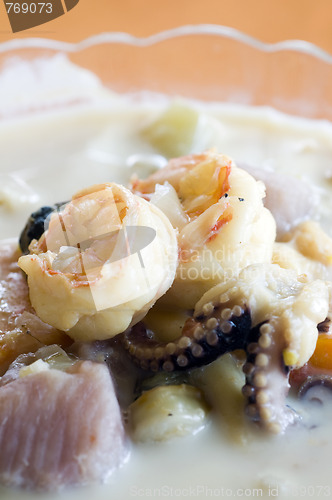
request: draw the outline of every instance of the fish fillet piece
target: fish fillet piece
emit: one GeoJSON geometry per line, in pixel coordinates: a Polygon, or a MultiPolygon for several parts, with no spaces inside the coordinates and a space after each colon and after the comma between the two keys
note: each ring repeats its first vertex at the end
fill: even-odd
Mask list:
{"type": "Polygon", "coordinates": [[[58,344],[64,347],[69,346],[72,341],[67,335],[40,320],[33,309],[30,303],[27,282],[21,270],[17,264],[20,254],[16,240],[8,240],[0,243],[0,375],[3,375],[11,363],[21,354],[37,351],[42,345],[58,344]]]}
{"type": "Polygon", "coordinates": [[[128,448],[120,411],[109,372],[105,365],[88,361],[79,361],[65,372],[51,369],[20,378],[0,388],[0,482],[5,485],[16,486],[31,489],[58,490],[65,486],[84,484],[107,480],[112,471],[127,458],[128,448]]]}
{"type": "Polygon", "coordinates": [[[252,175],[255,179],[260,180],[265,184],[266,190],[266,197],[263,204],[270,210],[275,219],[277,227],[277,238],[279,238],[302,222],[314,216],[317,207],[319,203],[319,198],[317,190],[307,182],[305,181],[283,173],[270,170],[244,163],[238,165],[252,175]]]}

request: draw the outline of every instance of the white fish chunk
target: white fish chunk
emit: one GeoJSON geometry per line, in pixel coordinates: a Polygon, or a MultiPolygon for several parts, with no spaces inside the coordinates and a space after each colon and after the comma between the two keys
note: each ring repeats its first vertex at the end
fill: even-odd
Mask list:
{"type": "Polygon", "coordinates": [[[79,361],[65,372],[51,369],[20,378],[0,388],[0,483],[29,489],[58,490],[65,486],[93,483],[99,481],[105,481],[115,469],[124,462],[128,455],[128,448],[118,403],[115,394],[112,380],[105,365],[88,361],[79,361]]]}
{"type": "Polygon", "coordinates": [[[263,204],[270,210],[276,222],[277,228],[277,237],[279,238],[303,221],[312,217],[319,202],[319,197],[317,191],[305,181],[282,173],[244,163],[240,163],[237,165],[252,175],[256,180],[260,180],[265,184],[266,190],[266,197],[263,204]]]}

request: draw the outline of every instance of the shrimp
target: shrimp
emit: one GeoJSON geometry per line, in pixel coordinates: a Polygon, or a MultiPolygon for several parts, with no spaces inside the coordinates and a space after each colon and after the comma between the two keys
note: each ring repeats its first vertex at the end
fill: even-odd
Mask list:
{"type": "Polygon", "coordinates": [[[113,337],[141,319],[158,298],[171,286],[175,275],[178,258],[178,251],[175,231],[166,217],[158,208],[132,193],[122,186],[112,183],[108,183],[91,187],[75,195],[71,201],[52,213],[48,222],[48,228],[38,241],[34,239],[29,246],[30,254],[20,257],[18,264],[28,277],[30,300],[39,317],[49,324],[68,333],[71,338],[78,341],[100,340],[113,337]]]}
{"type": "Polygon", "coordinates": [[[251,175],[236,166],[229,157],[210,151],[200,154],[195,154],[171,160],[168,165],[144,180],[133,179],[131,187],[134,193],[141,195],[162,209],[178,232],[179,256],[179,265],[174,283],[161,302],[167,306],[191,309],[204,293],[219,282],[237,276],[241,269],[249,265],[271,261],[276,231],[276,224],[270,212],[263,205],[265,190],[263,183],[254,179],[251,175]]]}

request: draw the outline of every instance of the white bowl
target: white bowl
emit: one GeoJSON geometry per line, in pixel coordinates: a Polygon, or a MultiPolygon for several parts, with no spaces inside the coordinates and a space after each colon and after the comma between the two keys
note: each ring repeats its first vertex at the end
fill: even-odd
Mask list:
{"type": "MultiPolygon", "coordinates": [[[[124,93],[144,90],[182,96],[209,101],[223,101],[256,105],[269,105],[281,111],[301,116],[332,119],[332,56],[315,46],[305,41],[293,40],[270,44],[263,43],[232,28],[213,25],[180,26],[145,38],[138,38],[126,33],[102,33],[75,44],[38,38],[16,39],[0,44],[0,68],[4,68],[20,58],[29,61],[58,54],[66,54],[71,61],[94,72],[104,83],[115,91],[124,93]]],[[[24,87],[26,82],[15,82],[16,87],[24,87]]],[[[1,92],[1,100],[5,100],[5,95],[1,92]]]]}

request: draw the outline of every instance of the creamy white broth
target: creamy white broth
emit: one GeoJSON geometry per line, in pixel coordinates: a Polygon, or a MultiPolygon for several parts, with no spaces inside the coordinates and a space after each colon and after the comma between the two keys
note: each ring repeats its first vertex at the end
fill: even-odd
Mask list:
{"type": "MultiPolygon", "coordinates": [[[[100,500],[112,498],[127,499],[133,497],[149,498],[186,497],[201,498],[240,496],[266,498],[276,497],[281,498],[317,498],[330,496],[330,459],[332,447],[331,403],[319,408],[301,405],[296,401],[291,401],[303,418],[302,424],[287,430],[284,436],[272,436],[252,428],[246,423],[239,407],[234,406],[236,421],[233,426],[229,419],[229,410],[224,408],[222,388],[216,387],[216,406],[205,429],[196,435],[177,439],[161,444],[133,444],[130,460],[113,475],[109,485],[70,491],[61,494],[62,499],[88,499],[93,495],[100,500]]],[[[0,124],[1,177],[0,192],[0,234],[3,239],[17,237],[30,213],[39,206],[69,199],[73,193],[90,184],[111,181],[127,183],[134,171],[146,172],[163,164],[163,157],[139,132],[168,106],[163,99],[147,98],[141,102],[132,98],[120,98],[110,94],[103,103],[91,104],[20,118],[13,118],[0,124]]],[[[204,114],[205,124],[211,122],[215,132],[199,141],[193,141],[189,152],[212,146],[236,160],[285,172],[314,184],[320,199],[315,216],[331,234],[329,215],[332,211],[330,180],[332,173],[332,124],[292,118],[270,109],[258,109],[217,104],[186,103],[204,114]]],[[[36,494],[0,489],[1,497],[7,499],[36,498],[36,494]]],[[[57,499],[58,495],[46,494],[42,498],[57,499]]]]}
{"type": "MultiPolygon", "coordinates": [[[[14,119],[0,124],[1,171],[0,198],[1,221],[0,230],[3,237],[15,237],[24,224],[27,214],[42,205],[69,199],[72,193],[94,183],[110,181],[127,183],[132,173],[147,174],[151,168],[163,166],[163,160],[154,147],[145,140],[139,132],[144,126],[165,109],[165,104],[154,100],[154,105],[135,104],[119,98],[119,102],[115,101],[113,95],[106,105],[59,111],[22,119],[14,119]],[[141,163],[147,163],[147,168],[142,168],[141,163]]],[[[285,173],[308,181],[320,198],[316,216],[322,223],[325,229],[330,232],[330,214],[332,210],[332,199],[330,195],[332,184],[332,127],[330,123],[291,118],[268,108],[233,107],[216,104],[214,108],[210,105],[204,109],[204,118],[218,119],[222,127],[200,144],[194,141],[189,152],[201,151],[200,146],[215,147],[237,161],[285,173]]]]}

